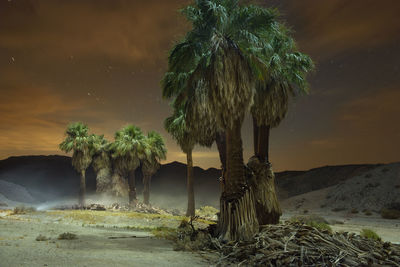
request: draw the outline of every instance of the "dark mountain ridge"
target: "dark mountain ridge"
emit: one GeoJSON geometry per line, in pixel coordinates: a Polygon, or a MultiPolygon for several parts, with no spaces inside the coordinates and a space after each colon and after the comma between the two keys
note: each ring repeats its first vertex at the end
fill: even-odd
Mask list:
{"type": "MultiPolygon", "coordinates": [[[[45,201],[65,197],[76,197],[79,184],[79,176],[72,166],[70,157],[57,155],[49,156],[28,156],[12,157],[0,161],[0,179],[9,182],[25,187],[37,201],[45,201]]],[[[279,195],[281,199],[336,185],[383,164],[360,164],[357,165],[326,166],[305,171],[286,171],[276,173],[276,179],[279,195]]],[[[163,164],[157,173],[151,178],[151,193],[174,198],[179,197],[183,200],[186,196],[186,165],[179,162],[172,162],[167,164],[163,164]]],[[[194,167],[196,202],[200,204],[217,204],[220,193],[220,186],[218,180],[221,171],[212,167],[206,170],[199,167],[194,167]]],[[[87,172],[87,193],[95,193],[95,173],[90,167],[87,172]]],[[[138,193],[142,192],[142,175],[139,168],[136,172],[136,181],[138,193]]]]}

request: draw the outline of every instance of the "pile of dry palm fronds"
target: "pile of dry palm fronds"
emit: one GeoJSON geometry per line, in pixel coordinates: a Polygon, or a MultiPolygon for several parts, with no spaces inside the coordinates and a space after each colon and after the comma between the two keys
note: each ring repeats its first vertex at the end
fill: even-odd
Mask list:
{"type": "Polygon", "coordinates": [[[366,266],[370,265],[389,266],[400,266],[400,246],[386,242],[366,238],[350,233],[343,232],[337,233],[332,233],[327,230],[322,230],[296,222],[265,226],[260,233],[256,234],[251,241],[243,242],[233,242],[225,243],[213,238],[209,238],[209,248],[217,249],[221,256],[217,265],[223,266],[236,264],[247,266],[366,266]]]}

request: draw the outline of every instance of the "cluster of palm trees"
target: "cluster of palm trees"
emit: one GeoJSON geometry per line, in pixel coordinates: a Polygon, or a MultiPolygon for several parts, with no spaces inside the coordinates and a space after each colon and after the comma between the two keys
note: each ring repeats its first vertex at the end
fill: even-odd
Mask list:
{"type": "MultiPolygon", "coordinates": [[[[267,181],[258,180],[248,173],[244,164],[241,131],[245,116],[249,115],[253,118],[254,142],[254,154],[253,161],[265,169],[254,173],[271,172],[268,154],[270,129],[279,125],[288,111],[289,96],[309,92],[306,76],[314,67],[312,60],[306,55],[298,51],[290,31],[280,19],[277,10],[241,3],[237,0],[196,0],[181,11],[192,26],[183,39],[176,43],[170,52],[168,60],[168,69],[161,81],[163,97],[171,100],[173,113],[165,122],[165,127],[187,155],[188,165],[188,187],[192,182],[192,151],[195,145],[210,146],[215,140],[219,153],[223,172],[221,185],[222,189],[218,227],[218,233],[221,238],[238,240],[248,238],[258,231],[260,225],[267,223],[278,223],[281,213],[277,200],[273,180],[267,181]]],[[[194,212],[194,198],[192,204],[189,200],[188,214],[194,212]]]]}
{"type": "Polygon", "coordinates": [[[88,126],[80,122],[69,124],[65,133],[66,137],[64,141],[59,145],[60,149],[66,153],[73,152],[72,159],[72,165],[80,175],[80,179],[79,202],[80,206],[85,206],[85,200],[86,183],[85,174],[87,169],[91,164],[96,174],[96,191],[100,193],[106,192],[117,196],[129,194],[129,203],[134,206],[137,202],[135,180],[135,171],[140,165],[142,170],[144,189],[143,193],[144,203],[148,205],[150,200],[150,183],[152,175],[159,169],[161,160],[166,159],[167,150],[162,136],[155,131],[151,131],[145,136],[139,127],[132,125],[126,126],[115,133],[114,142],[110,142],[104,138],[104,135],[89,134],[89,130],[88,126]]]}

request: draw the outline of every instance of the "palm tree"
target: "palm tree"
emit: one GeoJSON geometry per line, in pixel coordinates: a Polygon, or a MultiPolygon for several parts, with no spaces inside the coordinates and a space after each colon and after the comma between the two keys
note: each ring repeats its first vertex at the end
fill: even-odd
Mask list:
{"type": "Polygon", "coordinates": [[[91,135],[92,141],[92,148],[93,160],[92,165],[94,170],[96,174],[96,192],[101,193],[110,191],[111,181],[111,174],[112,168],[110,155],[109,148],[110,144],[104,137],[104,135],[99,135],[93,134],[91,135]]]}
{"type": "Polygon", "coordinates": [[[145,140],[146,146],[145,153],[145,157],[142,161],[143,184],[144,186],[143,192],[144,204],[148,205],[150,197],[150,185],[151,177],[156,173],[160,166],[160,161],[166,159],[166,155],[167,151],[164,141],[161,135],[154,131],[149,131],[145,140]]]}
{"type": "Polygon", "coordinates": [[[129,201],[130,205],[136,205],[137,199],[135,181],[135,171],[140,164],[140,160],[144,158],[145,138],[140,128],[133,125],[129,125],[116,132],[115,137],[115,141],[109,146],[112,151],[112,156],[114,160],[114,167],[120,174],[126,178],[128,175],[129,197],[129,201]]]}
{"type": "Polygon", "coordinates": [[[88,126],[80,122],[79,122],[69,124],[65,133],[66,137],[64,141],[60,143],[59,148],[66,153],[73,152],[72,159],[72,165],[75,169],[80,175],[79,200],[79,204],[82,208],[85,204],[86,180],[85,178],[86,170],[90,165],[92,160],[90,150],[91,152],[91,139],[88,134],[88,126]]]}
{"type": "Polygon", "coordinates": [[[269,162],[268,152],[269,146],[269,132],[271,128],[277,127],[287,114],[289,97],[290,95],[294,96],[298,93],[308,93],[309,86],[306,79],[307,74],[314,69],[314,64],[309,56],[299,52],[289,30],[282,24],[278,23],[274,30],[269,38],[273,51],[265,60],[267,62],[270,75],[266,80],[257,82],[256,92],[253,105],[251,111],[253,119],[254,137],[254,152],[261,162],[269,162]]]}
{"type": "Polygon", "coordinates": [[[269,76],[267,80],[257,82],[256,92],[251,110],[253,120],[254,146],[254,157],[250,160],[249,165],[253,170],[256,175],[256,181],[257,185],[254,189],[256,197],[256,211],[259,224],[261,225],[273,223],[278,223],[281,212],[276,194],[274,176],[268,157],[270,128],[278,126],[287,113],[288,107],[289,95],[295,95],[295,88],[304,93],[308,91],[308,85],[305,78],[308,72],[313,69],[313,61],[306,55],[298,52],[294,41],[291,37],[289,32],[284,25],[278,23],[268,39],[273,49],[273,53],[267,56],[265,61],[268,62],[269,76]]]}
{"type": "MultiPolygon", "coordinates": [[[[241,135],[241,128],[245,114],[251,107],[255,93],[255,83],[257,79],[267,79],[267,64],[264,60],[271,47],[263,39],[274,25],[276,13],[270,10],[254,6],[239,6],[238,0],[199,0],[184,9],[183,13],[192,24],[192,30],[188,32],[184,40],[173,48],[169,58],[169,67],[168,74],[175,75],[181,74],[182,79],[178,79],[183,85],[182,93],[188,97],[196,94],[189,91],[200,91],[206,93],[205,97],[210,107],[208,117],[215,117],[217,126],[225,133],[226,143],[226,169],[224,189],[221,198],[221,208],[219,224],[220,236],[229,239],[246,239],[251,237],[254,232],[258,231],[258,224],[254,207],[254,196],[249,184],[245,179],[241,135]]],[[[199,120],[193,117],[187,120],[188,124],[196,124],[199,120]]]]}
{"type": "Polygon", "coordinates": [[[194,135],[189,132],[186,126],[186,120],[185,115],[182,109],[175,109],[173,115],[167,118],[164,123],[166,129],[172,136],[176,141],[182,150],[186,154],[187,162],[187,182],[188,204],[187,209],[186,216],[195,216],[195,206],[194,189],[193,180],[194,182],[193,173],[193,165],[192,152],[196,142],[194,135]]]}

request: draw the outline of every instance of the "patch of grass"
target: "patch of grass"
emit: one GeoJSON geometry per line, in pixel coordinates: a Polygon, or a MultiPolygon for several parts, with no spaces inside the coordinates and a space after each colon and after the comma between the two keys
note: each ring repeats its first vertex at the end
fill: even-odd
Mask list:
{"type": "Polygon", "coordinates": [[[40,234],[36,237],[36,239],[34,240],[39,241],[48,241],[49,239],[49,238],[40,234]]]}
{"type": "Polygon", "coordinates": [[[400,212],[399,210],[391,209],[382,209],[380,213],[382,218],[387,219],[399,219],[400,217],[400,212]]]}
{"type": "Polygon", "coordinates": [[[360,236],[371,239],[379,241],[381,241],[381,239],[377,233],[370,229],[362,229],[360,233],[360,236]]]}
{"type": "Polygon", "coordinates": [[[307,216],[301,215],[297,216],[294,216],[289,219],[289,222],[298,222],[303,223],[312,227],[314,227],[321,231],[328,230],[326,231],[332,232],[332,228],[328,225],[328,221],[326,221],[323,217],[316,215],[309,215],[307,216]]]}
{"type": "Polygon", "coordinates": [[[353,214],[356,214],[360,212],[356,209],[356,208],[352,208],[350,212],[353,214]]]}
{"type": "Polygon", "coordinates": [[[24,214],[29,213],[36,211],[36,208],[32,207],[18,206],[14,208],[12,215],[20,214],[24,214]]]}
{"type": "Polygon", "coordinates": [[[66,232],[61,234],[58,237],[59,240],[72,240],[77,239],[77,235],[72,233],[66,232]]]}

